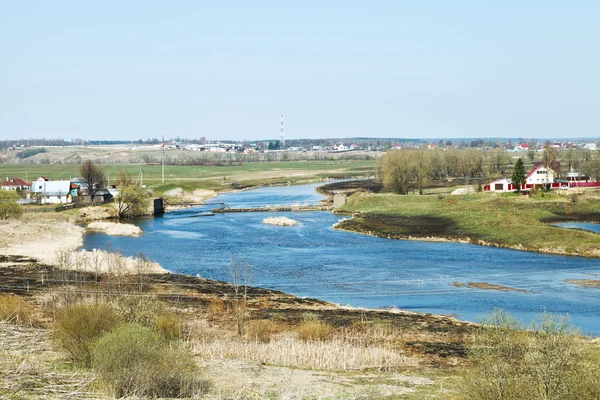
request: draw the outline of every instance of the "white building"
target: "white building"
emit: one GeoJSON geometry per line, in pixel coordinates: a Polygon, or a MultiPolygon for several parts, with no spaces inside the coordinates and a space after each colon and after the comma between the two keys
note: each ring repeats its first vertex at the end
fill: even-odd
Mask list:
{"type": "Polygon", "coordinates": [[[72,202],[71,191],[71,181],[46,181],[38,179],[38,180],[32,183],[31,190],[31,195],[35,194],[39,195],[40,203],[43,204],[64,204],[72,202]]]}
{"type": "MultiPolygon", "coordinates": [[[[555,179],[556,174],[553,170],[540,165],[538,165],[531,170],[525,177],[525,184],[521,186],[521,190],[528,190],[534,188],[541,188],[548,184],[553,184],[555,179]]],[[[517,188],[512,183],[510,178],[503,178],[491,182],[487,185],[485,185],[484,190],[494,192],[511,192],[516,191],[517,188]]]]}
{"type": "Polygon", "coordinates": [[[503,178],[490,182],[489,185],[489,191],[494,192],[506,192],[510,191],[515,190],[512,186],[511,181],[509,178],[503,178]]]}
{"type": "Polygon", "coordinates": [[[555,179],[555,172],[551,169],[545,167],[540,165],[531,170],[526,177],[526,184],[531,185],[537,185],[544,184],[553,183],[555,179]]]}

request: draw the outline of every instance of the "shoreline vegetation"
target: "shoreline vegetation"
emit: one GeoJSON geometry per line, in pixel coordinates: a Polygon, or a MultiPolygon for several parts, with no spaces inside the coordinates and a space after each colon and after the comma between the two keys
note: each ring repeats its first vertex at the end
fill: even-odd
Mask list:
{"type": "Polygon", "coordinates": [[[502,195],[486,193],[477,193],[462,195],[439,194],[435,195],[400,195],[385,193],[374,193],[367,190],[354,190],[343,206],[335,210],[336,213],[350,215],[351,218],[338,222],[333,229],[337,229],[391,239],[456,242],[534,252],[595,258],[600,257],[598,245],[599,234],[590,231],[569,229],[553,226],[556,222],[600,222],[600,192],[592,190],[575,195],[565,195],[557,193],[538,194],[531,196],[502,195]]]}

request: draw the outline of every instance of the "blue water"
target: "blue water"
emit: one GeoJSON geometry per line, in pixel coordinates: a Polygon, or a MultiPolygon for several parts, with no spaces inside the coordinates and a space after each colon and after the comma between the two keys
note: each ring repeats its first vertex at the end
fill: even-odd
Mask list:
{"type": "Polygon", "coordinates": [[[587,223],[573,222],[570,222],[566,223],[560,223],[554,224],[554,225],[559,227],[573,229],[577,229],[591,231],[596,233],[600,233],[600,224],[596,223],[587,223]]]}
{"type": "MultiPolygon", "coordinates": [[[[96,233],[86,234],[84,247],[88,249],[110,246],[129,255],[136,255],[141,251],[171,271],[229,281],[228,269],[232,259],[245,260],[254,267],[253,284],[283,291],[305,297],[311,297],[359,307],[391,307],[429,313],[452,314],[459,318],[472,321],[498,307],[511,312],[526,321],[541,311],[568,313],[574,323],[589,334],[600,335],[600,290],[586,289],[564,282],[566,278],[591,279],[600,272],[600,260],[524,252],[465,244],[391,240],[332,230],[332,226],[343,217],[327,212],[221,214],[209,217],[196,217],[205,207],[166,214],[164,217],[140,219],[135,222],[145,231],[141,237],[111,237],[96,233]],[[488,282],[532,291],[527,293],[505,292],[454,287],[450,284],[454,282],[488,282]],[[262,220],[269,216],[287,216],[300,222],[297,227],[282,227],[263,224],[262,220]]],[[[222,195],[212,201],[225,201],[228,205],[236,207],[293,204],[314,204],[323,197],[314,191],[315,185],[266,188],[222,195]]]]}

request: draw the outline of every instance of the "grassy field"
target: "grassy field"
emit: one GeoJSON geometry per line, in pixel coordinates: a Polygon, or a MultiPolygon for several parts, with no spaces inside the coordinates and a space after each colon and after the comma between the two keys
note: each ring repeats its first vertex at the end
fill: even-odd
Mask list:
{"type": "MultiPolygon", "coordinates": [[[[234,182],[242,187],[249,187],[276,184],[299,183],[306,181],[328,178],[360,177],[373,175],[375,161],[301,161],[279,162],[258,162],[238,164],[223,166],[165,166],[165,183],[161,184],[162,167],[158,165],[123,164],[101,165],[108,178],[114,180],[119,170],[126,170],[135,178],[143,171],[143,182],[150,188],[160,193],[170,189],[180,187],[185,190],[200,189],[211,189],[219,191],[230,189],[234,182]]],[[[42,175],[54,180],[67,179],[77,176],[79,172],[79,165],[69,164],[26,165],[22,164],[0,164],[0,176],[4,178],[9,177],[19,177],[30,181],[42,175]]]]}
{"type": "Polygon", "coordinates": [[[359,214],[352,219],[342,223],[339,228],[394,238],[418,238],[437,237],[526,250],[599,257],[600,237],[595,233],[577,230],[570,230],[552,226],[551,222],[568,221],[600,221],[600,200],[596,191],[584,194],[567,196],[555,193],[538,194],[533,196],[499,195],[484,193],[461,196],[430,195],[426,196],[403,196],[392,194],[374,194],[358,193],[350,197],[348,202],[340,211],[359,214]]]}

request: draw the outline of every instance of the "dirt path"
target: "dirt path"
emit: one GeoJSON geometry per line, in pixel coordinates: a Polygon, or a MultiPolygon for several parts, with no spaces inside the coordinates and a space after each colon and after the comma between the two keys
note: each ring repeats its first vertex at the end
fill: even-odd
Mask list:
{"type": "Polygon", "coordinates": [[[222,395],[227,398],[231,396],[239,398],[316,399],[351,399],[368,398],[373,399],[414,393],[419,386],[429,387],[436,383],[431,379],[398,374],[372,373],[344,373],[304,370],[229,360],[207,362],[205,371],[206,375],[215,385],[215,393],[207,398],[220,399],[222,395]]]}

